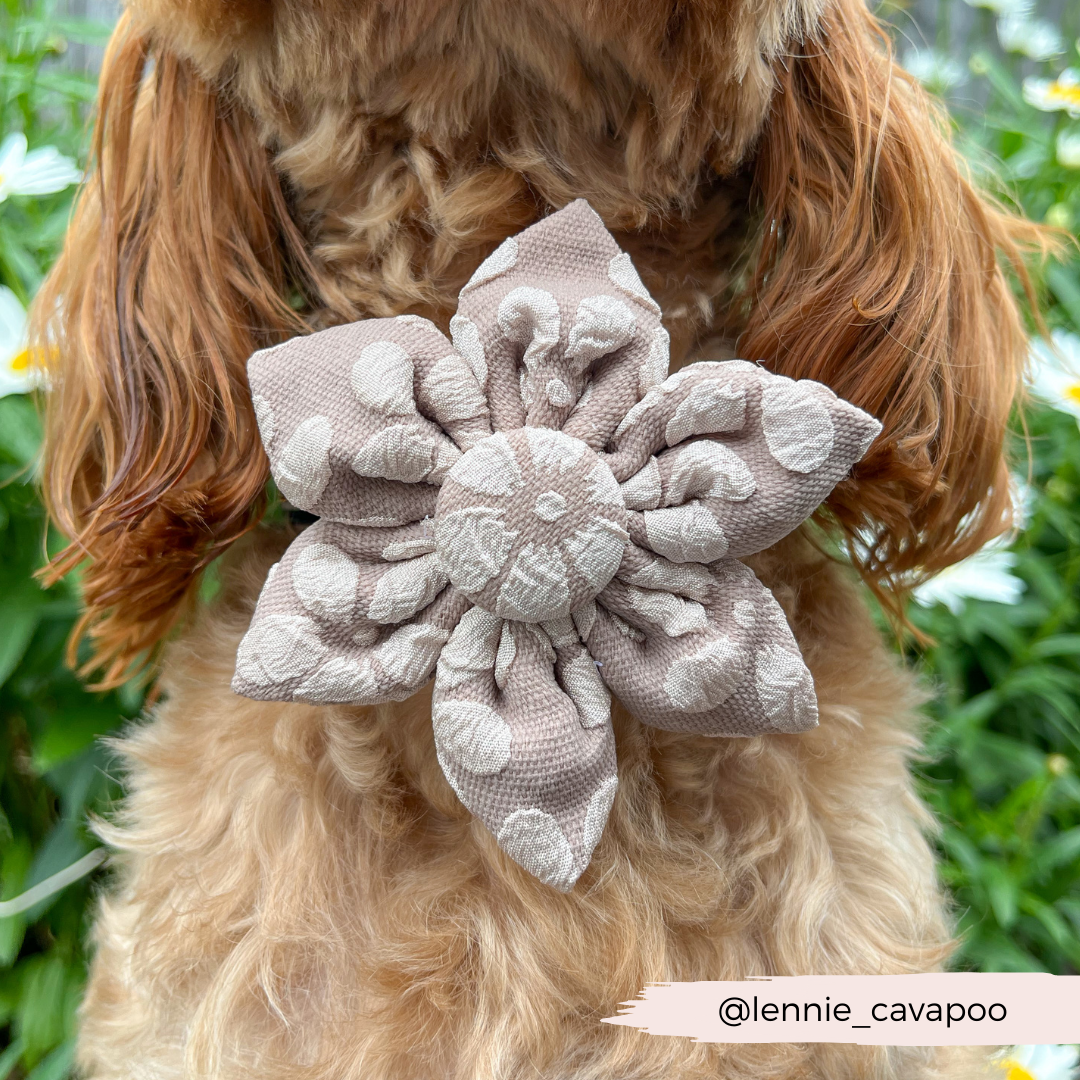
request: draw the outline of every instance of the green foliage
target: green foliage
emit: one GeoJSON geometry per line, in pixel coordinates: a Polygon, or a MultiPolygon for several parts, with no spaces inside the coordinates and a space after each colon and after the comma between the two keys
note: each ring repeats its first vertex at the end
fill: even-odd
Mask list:
{"type": "MultiPolygon", "coordinates": [[[[107,695],[87,693],[64,663],[65,642],[77,613],[77,589],[73,581],[43,592],[32,575],[43,562],[47,528],[33,478],[41,428],[35,406],[27,396],[0,397],[0,900],[10,899],[67,867],[98,845],[86,828],[88,813],[105,811],[119,793],[105,749],[94,740],[136,714],[141,704],[137,690],[107,695]]],[[[70,1072],[76,1010],[85,977],[87,917],[94,879],[85,879],[0,923],[0,1079],[61,1080],[70,1072]]],[[[86,104],[94,93],[94,80],[63,69],[56,62],[71,41],[103,41],[107,28],[51,18],[45,7],[6,0],[0,6],[0,137],[22,129],[32,149],[50,144],[80,159],[86,132],[86,104]]],[[[25,301],[33,295],[60,245],[70,211],[71,189],[52,196],[9,198],[0,205],[0,280],[25,301]]]]}
{"type": "Polygon", "coordinates": [[[924,792],[942,823],[943,876],[958,904],[963,940],[958,965],[991,971],[1048,970],[1063,974],[1080,971],[1080,689],[1080,502],[1080,433],[1074,418],[1047,411],[1031,415],[1033,505],[1030,523],[1013,546],[1019,557],[1016,572],[1027,585],[1022,601],[1015,606],[969,600],[959,617],[940,604],[928,610],[913,605],[910,618],[937,643],[921,653],[921,664],[938,688],[928,749],[932,761],[924,769],[924,792]]]}
{"type": "MultiPolygon", "coordinates": [[[[956,616],[944,606],[912,607],[911,618],[935,643],[907,651],[937,688],[922,786],[941,823],[942,876],[955,897],[963,938],[958,965],[989,970],[1080,971],[1080,438],[1075,419],[1037,406],[1029,415],[1032,495],[1031,522],[1013,546],[1027,591],[1016,606],[973,600],[956,616]]],[[[107,695],[86,692],[64,664],[64,644],[77,613],[77,585],[68,581],[45,593],[32,577],[58,539],[49,536],[34,485],[34,462],[40,437],[37,415],[29,398],[0,398],[0,900],[11,898],[72,864],[96,845],[86,826],[88,814],[105,812],[120,793],[99,737],[138,715],[142,697],[135,686],[107,695]]],[[[0,1080],[62,1080],[70,1071],[75,1011],[85,976],[87,913],[98,878],[89,876],[12,917],[0,919],[0,1080]]],[[[1033,109],[1023,98],[1019,72],[991,41],[992,20],[982,19],[979,47],[968,50],[970,80],[951,105],[959,142],[989,186],[1004,178],[1004,193],[1035,218],[1074,230],[1080,220],[1080,170],[1065,168],[1055,157],[1056,137],[1080,123],[1033,109]]],[[[0,136],[23,129],[32,149],[49,143],[83,160],[93,82],[61,62],[70,42],[101,44],[109,28],[60,18],[42,3],[0,0],[0,136]]],[[[0,280],[25,301],[32,296],[59,246],[70,208],[72,191],[0,203],[0,280]]],[[[1080,332],[1080,261],[1073,253],[1034,272],[1050,325],[1080,332]]],[[[1027,452],[1018,438],[1018,460],[1027,452]]]]}

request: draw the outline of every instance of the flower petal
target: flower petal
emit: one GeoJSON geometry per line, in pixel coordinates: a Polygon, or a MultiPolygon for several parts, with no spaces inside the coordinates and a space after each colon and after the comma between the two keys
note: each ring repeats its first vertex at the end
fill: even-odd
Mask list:
{"type": "Polygon", "coordinates": [[[248,364],[249,383],[259,406],[257,417],[275,479],[287,499],[318,516],[352,524],[388,526],[418,521],[433,513],[437,485],[465,448],[491,433],[485,397],[471,369],[430,322],[409,315],[393,319],[377,319],[329,329],[255,353],[248,364]]]}
{"type": "Polygon", "coordinates": [[[543,625],[503,622],[474,607],[455,628],[438,664],[433,704],[437,753],[445,775],[461,799],[493,832],[504,851],[536,877],[563,891],[570,889],[588,864],[609,810],[616,786],[614,738],[610,721],[610,698],[569,617],[549,621],[543,625]]]}
{"type": "MultiPolygon", "coordinates": [[[[644,723],[669,730],[714,735],[753,735],[804,730],[817,724],[817,713],[813,685],[785,617],[774,597],[741,562],[727,558],[709,568],[711,586],[701,601],[684,599],[674,593],[650,592],[614,579],[597,599],[597,616],[586,641],[588,648],[600,663],[600,673],[611,690],[644,723]]],[[[701,595],[699,581],[691,586],[701,595]]]]}
{"type": "Polygon", "coordinates": [[[634,542],[676,561],[709,561],[725,554],[719,537],[708,547],[704,534],[718,531],[726,543],[726,554],[744,556],[771,546],[809,517],[867,450],[881,424],[816,382],[785,379],[744,361],[691,363],[649,391],[618,426],[607,462],[631,502],[630,533],[634,542]]]}
{"type": "Polygon", "coordinates": [[[262,700],[297,700],[369,703],[406,698],[427,681],[442,648],[469,603],[455,589],[447,587],[447,578],[420,525],[403,530],[358,529],[323,519],[309,527],[292,544],[265,583],[251,626],[240,648],[234,690],[262,700]],[[411,543],[418,556],[386,562],[381,553],[411,543]]]}
{"type": "Polygon", "coordinates": [[[622,253],[589,204],[580,200],[518,234],[512,259],[499,259],[494,275],[484,265],[462,293],[452,328],[458,349],[486,379],[495,429],[512,430],[525,426],[564,429],[598,450],[642,391],[667,373],[669,339],[659,319],[659,309],[642,284],[628,256],[622,253]]]}

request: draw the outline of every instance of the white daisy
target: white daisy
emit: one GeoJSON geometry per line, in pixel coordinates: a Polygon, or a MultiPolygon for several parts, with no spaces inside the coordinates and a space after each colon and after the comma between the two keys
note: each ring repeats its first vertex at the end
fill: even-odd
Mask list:
{"type": "Polygon", "coordinates": [[[1041,338],[1034,339],[1031,347],[1030,384],[1033,393],[1057,410],[1075,416],[1080,426],[1080,336],[1066,331],[1057,330],[1052,333],[1050,345],[1041,338]]]}
{"type": "Polygon", "coordinates": [[[907,51],[902,60],[903,67],[924,85],[936,93],[941,93],[962,82],[965,76],[964,68],[955,60],[933,49],[914,49],[907,51]]]}
{"type": "Polygon", "coordinates": [[[944,604],[956,616],[964,610],[968,598],[1007,604],[1019,603],[1026,584],[1012,573],[1019,558],[1014,552],[1002,549],[1005,540],[999,538],[971,556],[947,568],[914,589],[912,595],[914,600],[924,607],[930,607],[938,603],[944,604]]]}
{"type": "Polygon", "coordinates": [[[1080,117],[1080,71],[1070,68],[1064,71],[1054,80],[1034,78],[1026,78],[1023,83],[1023,97],[1029,104],[1043,111],[1067,111],[1072,117],[1080,117]]]}
{"type": "Polygon", "coordinates": [[[26,330],[27,314],[16,295],[7,286],[0,286],[0,397],[15,393],[26,393],[40,385],[40,378],[30,362],[29,351],[26,344],[26,330]]]}
{"type": "Polygon", "coordinates": [[[1075,1045],[1025,1045],[1013,1047],[998,1058],[997,1063],[1006,1075],[1004,1080],[1074,1080],[1080,1056],[1075,1045]]]}
{"type": "Polygon", "coordinates": [[[1080,169],[1080,130],[1063,130],[1058,135],[1056,142],[1056,156],[1059,164],[1067,168],[1080,169]]]}
{"type": "Polygon", "coordinates": [[[1059,55],[1065,51],[1065,41],[1058,29],[1051,23],[1045,20],[1031,19],[1024,14],[1011,13],[999,18],[997,25],[997,33],[1000,44],[1005,51],[1022,54],[1036,60],[1043,61],[1059,55]]]}
{"type": "Polygon", "coordinates": [[[27,152],[27,139],[23,133],[17,132],[7,136],[0,145],[0,203],[12,195],[42,195],[60,191],[80,181],[82,175],[71,158],[61,154],[56,147],[48,146],[27,152]]]}

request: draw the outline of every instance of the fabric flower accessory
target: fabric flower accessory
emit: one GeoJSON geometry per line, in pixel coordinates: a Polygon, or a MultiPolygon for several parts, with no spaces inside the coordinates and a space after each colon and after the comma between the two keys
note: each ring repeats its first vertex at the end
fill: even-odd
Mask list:
{"type": "Polygon", "coordinates": [[[584,870],[604,827],[617,787],[611,692],[643,723],[678,732],[723,736],[802,731],[818,722],[813,684],[782,610],[740,558],[767,548],[807,519],[881,430],[877,422],[818,383],[778,377],[747,361],[694,362],[668,378],[669,337],[634,267],[586,202],[580,200],[501,244],[462,290],[449,341],[431,322],[415,316],[366,320],[301,337],[255,354],[247,366],[258,423],[276,482],[289,502],[318,516],[271,570],[238,655],[233,689],[253,699],[370,704],[408,698],[435,674],[432,715],[438,759],[451,786],[517,863],[558,890],[569,890],[584,870]]]}

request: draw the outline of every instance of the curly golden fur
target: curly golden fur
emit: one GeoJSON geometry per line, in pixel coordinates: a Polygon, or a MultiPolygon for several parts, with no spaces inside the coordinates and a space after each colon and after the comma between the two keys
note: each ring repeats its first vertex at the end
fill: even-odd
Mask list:
{"type": "Polygon", "coordinates": [[[84,561],[85,620],[101,684],[113,685],[154,652],[185,613],[186,631],[165,651],[162,705],[123,741],[132,791],[124,814],[102,832],[124,855],[118,888],[103,900],[79,1054],[88,1076],[98,1078],[652,1078],[907,1078],[977,1074],[978,1059],[942,1052],[823,1046],[716,1047],[640,1035],[596,1022],[648,980],[933,969],[949,951],[949,933],[906,763],[916,748],[918,690],[879,645],[853,584],[797,535],[754,563],[786,607],[817,683],[823,722],[812,734],[725,741],[669,735],[616,715],[621,791],[594,862],[569,897],[553,893],[508,861],[457,801],[435,762],[427,697],[380,708],[283,706],[239,700],[228,689],[235,648],[280,535],[262,528],[225,558],[225,590],[209,611],[193,611],[199,572],[260,520],[268,471],[245,383],[251,351],[320,325],[412,311],[446,325],[462,283],[500,240],[576,197],[587,197],[632,256],[664,310],[676,362],[728,347],[783,374],[819,379],[884,422],[881,438],[829,501],[821,519],[863,539],[860,570],[876,589],[903,574],[933,572],[975,549],[1009,522],[1003,435],[1024,352],[1023,330],[1001,267],[1039,236],[974,191],[922,91],[890,61],[887,39],[860,0],[135,0],[119,25],[103,71],[92,174],[80,197],[64,253],[38,299],[36,321],[51,360],[45,492],[55,519],[73,540],[53,574],[84,561]]]}

